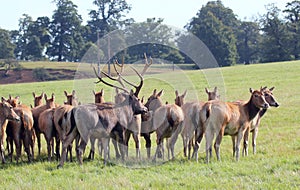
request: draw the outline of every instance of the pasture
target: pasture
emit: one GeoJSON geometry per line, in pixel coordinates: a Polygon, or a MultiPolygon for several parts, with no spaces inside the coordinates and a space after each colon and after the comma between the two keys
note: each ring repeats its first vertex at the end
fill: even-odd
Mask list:
{"type": "MultiPolygon", "coordinates": [[[[218,69],[221,73],[224,80],[221,96],[228,101],[241,100],[246,100],[250,97],[249,88],[257,89],[262,86],[275,87],[274,94],[280,104],[279,108],[271,108],[263,118],[259,130],[257,141],[257,155],[252,155],[251,139],[249,143],[249,156],[240,158],[240,162],[236,162],[232,155],[231,139],[228,135],[224,137],[221,146],[221,162],[217,161],[214,153],[210,164],[205,164],[204,140],[201,145],[198,163],[183,157],[182,140],[179,136],[176,145],[176,156],[175,160],[154,166],[150,164],[146,167],[130,167],[117,161],[103,167],[103,162],[97,153],[94,161],[84,160],[83,166],[79,166],[77,162],[66,162],[63,169],[56,169],[57,161],[48,162],[46,158],[46,144],[43,140],[42,158],[35,158],[35,162],[28,164],[23,156],[24,161],[18,164],[14,161],[0,166],[0,184],[3,189],[128,189],[255,189],[298,189],[300,185],[300,115],[299,107],[300,103],[300,61],[289,62],[248,65],[242,65],[218,69]]],[[[105,101],[111,101],[114,91],[100,84],[93,84],[97,79],[85,79],[83,80],[61,81],[0,85],[0,95],[6,97],[10,94],[14,96],[19,95],[22,103],[29,105],[33,103],[32,91],[39,94],[43,91],[48,95],[55,94],[57,103],[62,104],[65,98],[63,93],[64,89],[70,93],[73,88],[77,90],[79,101],[85,103],[94,102],[92,90],[99,91],[102,87],[105,91],[105,101]]],[[[148,98],[154,88],[165,90],[163,100],[173,104],[175,96],[174,90],[178,89],[181,94],[186,88],[188,91],[187,100],[207,100],[204,87],[214,87],[209,85],[202,71],[198,70],[181,71],[177,70],[173,72],[147,75],[145,80],[145,84],[140,94],[148,98]]],[[[155,134],[153,134],[151,156],[155,150],[155,134]]],[[[146,156],[144,145],[144,140],[142,137],[142,157],[146,156]]],[[[129,147],[130,154],[134,154],[132,138],[129,147]]],[[[128,76],[129,80],[134,81],[135,77],[128,76]]],[[[111,148],[111,155],[114,160],[114,153],[111,148]]],[[[89,150],[86,150],[85,156],[86,158],[89,150]]],[[[211,69],[206,72],[215,71],[211,69]]]]}

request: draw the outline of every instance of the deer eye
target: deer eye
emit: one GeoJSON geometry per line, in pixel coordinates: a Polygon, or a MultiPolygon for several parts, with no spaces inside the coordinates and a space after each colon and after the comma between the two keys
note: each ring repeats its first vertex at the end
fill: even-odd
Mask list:
{"type": "Polygon", "coordinates": [[[268,97],[269,95],[270,94],[265,94],[265,97],[268,97]]]}
{"type": "Polygon", "coordinates": [[[259,96],[256,94],[253,96],[256,98],[259,96]]]}

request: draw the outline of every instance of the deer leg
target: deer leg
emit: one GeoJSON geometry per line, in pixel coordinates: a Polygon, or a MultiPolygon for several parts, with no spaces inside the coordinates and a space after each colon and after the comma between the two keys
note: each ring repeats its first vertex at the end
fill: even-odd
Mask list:
{"type": "Polygon", "coordinates": [[[242,156],[248,156],[248,141],[250,130],[250,128],[248,127],[244,134],[244,138],[243,149],[242,156]]]}
{"type": "Polygon", "coordinates": [[[223,127],[222,127],[217,136],[214,146],[218,162],[219,160],[220,162],[220,146],[224,132],[224,130],[225,126],[223,127]]]}
{"type": "MultiPolygon", "coordinates": [[[[244,135],[244,131],[243,130],[239,130],[237,137],[236,148],[235,146],[236,154],[236,161],[238,161],[240,156],[240,146],[239,148],[240,144],[240,143],[244,135]]],[[[243,128],[242,126],[241,128],[243,128]]]]}
{"type": "Polygon", "coordinates": [[[40,140],[41,136],[40,138],[40,132],[36,132],[37,141],[38,147],[38,153],[39,157],[41,153],[41,138],[40,140]]]}
{"type": "Polygon", "coordinates": [[[128,149],[129,147],[128,146],[131,132],[130,134],[130,131],[128,129],[124,129],[123,135],[125,147],[124,146],[125,155],[123,156],[128,157],[128,149]]]}
{"type": "Polygon", "coordinates": [[[214,134],[212,130],[211,129],[207,129],[205,133],[206,141],[206,163],[209,163],[209,161],[212,155],[211,156],[212,152],[211,154],[212,150],[211,149],[214,136],[214,134]]]}
{"type": "Polygon", "coordinates": [[[90,137],[90,139],[91,149],[89,154],[88,159],[93,160],[94,160],[95,145],[95,140],[97,140],[93,137],[90,137]]]}
{"type": "Polygon", "coordinates": [[[137,133],[133,133],[133,137],[135,142],[136,148],[136,159],[140,159],[140,135],[137,133]]]}
{"type": "Polygon", "coordinates": [[[19,160],[19,159],[21,155],[21,140],[19,135],[17,134],[14,138],[14,140],[16,148],[16,160],[18,164],[19,160]]]}
{"type": "Polygon", "coordinates": [[[231,136],[232,142],[233,158],[235,155],[235,154],[236,148],[235,150],[236,144],[236,136],[231,136]]]}
{"type": "Polygon", "coordinates": [[[53,138],[46,138],[47,146],[48,160],[50,163],[51,159],[51,146],[53,151],[54,146],[53,148],[53,138]]]}
{"type": "Polygon", "coordinates": [[[102,157],[103,151],[103,145],[101,140],[99,138],[98,140],[98,149],[100,157],[102,157]]]}
{"type": "Polygon", "coordinates": [[[101,143],[103,147],[104,157],[103,155],[104,161],[104,165],[106,165],[109,158],[109,142],[110,138],[101,138],[101,143]]]}
{"type": "Polygon", "coordinates": [[[84,164],[83,163],[83,156],[85,148],[87,144],[85,141],[85,140],[82,139],[78,147],[78,151],[77,149],[78,153],[78,157],[79,159],[78,160],[80,165],[84,164]]]}
{"type": "Polygon", "coordinates": [[[146,142],[145,147],[146,145],[147,154],[147,158],[150,159],[151,153],[151,142],[150,133],[147,133],[143,134],[143,135],[146,142]]]}
{"type": "Polygon", "coordinates": [[[10,138],[9,140],[10,146],[10,153],[9,154],[10,160],[12,163],[13,158],[14,146],[14,140],[10,138]]]}
{"type": "MultiPolygon", "coordinates": [[[[62,141],[62,151],[60,159],[60,162],[58,166],[56,167],[59,168],[63,167],[67,152],[67,147],[72,143],[75,138],[77,139],[77,143],[78,143],[78,142],[80,138],[79,133],[78,135],[78,131],[76,128],[63,140],[62,141]],[[76,138],[77,137],[79,138],[76,138]]],[[[76,144],[76,149],[78,145],[76,144]]]]}
{"type": "Polygon", "coordinates": [[[258,133],[258,127],[255,127],[254,131],[252,133],[252,140],[253,154],[256,154],[256,140],[258,133]]]}
{"type": "Polygon", "coordinates": [[[58,134],[57,135],[55,138],[56,142],[56,150],[55,148],[56,154],[56,156],[57,162],[60,158],[60,140],[58,134]]]}

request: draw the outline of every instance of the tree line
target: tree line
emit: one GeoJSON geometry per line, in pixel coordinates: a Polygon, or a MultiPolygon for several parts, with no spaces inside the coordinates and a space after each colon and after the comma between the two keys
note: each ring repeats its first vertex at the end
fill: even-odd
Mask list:
{"type": "MultiPolygon", "coordinates": [[[[125,48],[120,53],[129,63],[139,60],[145,51],[150,56],[176,63],[191,63],[192,59],[180,51],[180,42],[188,37],[185,32],[174,33],[172,28],[163,24],[163,18],[150,18],[138,24],[133,18],[125,19],[126,14],[131,10],[131,6],[124,0],[93,0],[92,3],[98,8],[89,12],[90,18],[84,26],[82,18],[78,13],[77,6],[70,0],[54,0],[56,7],[51,18],[44,16],[38,17],[35,21],[29,14],[23,14],[19,21],[19,29],[10,31],[0,28],[0,59],[34,60],[48,60],[77,62],[93,47],[97,47],[97,40],[116,30],[122,30],[129,26],[134,29],[126,32],[131,33],[128,38],[134,38],[138,45],[126,47],[126,41],[120,36],[117,43],[125,48]],[[160,43],[150,43],[154,41],[160,43]]],[[[240,63],[247,64],[259,62],[269,62],[293,60],[299,59],[300,53],[300,1],[292,1],[287,3],[284,10],[280,10],[275,4],[266,5],[266,13],[250,21],[240,21],[229,7],[225,7],[221,0],[211,1],[204,5],[183,29],[194,35],[204,42],[204,43],[212,53],[220,66],[228,66],[240,63]]],[[[103,45],[108,47],[115,39],[108,39],[103,45]]],[[[98,52],[103,56],[112,52],[98,52]]]]}

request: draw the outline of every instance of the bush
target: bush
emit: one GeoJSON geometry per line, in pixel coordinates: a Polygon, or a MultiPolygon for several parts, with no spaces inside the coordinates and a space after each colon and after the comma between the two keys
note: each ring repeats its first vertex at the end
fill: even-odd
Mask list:
{"type": "Polygon", "coordinates": [[[52,78],[48,71],[44,68],[36,68],[34,69],[33,70],[33,76],[36,80],[43,81],[52,80],[52,78]]]}

